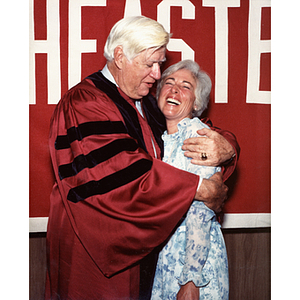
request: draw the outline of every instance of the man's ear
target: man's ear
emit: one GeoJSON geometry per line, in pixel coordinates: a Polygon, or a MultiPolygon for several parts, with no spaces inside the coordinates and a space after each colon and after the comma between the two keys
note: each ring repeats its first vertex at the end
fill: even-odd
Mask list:
{"type": "Polygon", "coordinates": [[[123,65],[123,60],[125,57],[123,50],[123,47],[119,45],[120,46],[117,46],[114,50],[114,58],[115,64],[118,69],[122,69],[123,65]]]}

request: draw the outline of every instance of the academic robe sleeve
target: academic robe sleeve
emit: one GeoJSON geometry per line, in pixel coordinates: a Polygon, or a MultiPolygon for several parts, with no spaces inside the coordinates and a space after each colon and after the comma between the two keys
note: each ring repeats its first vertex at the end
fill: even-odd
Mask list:
{"type": "Polygon", "coordinates": [[[75,233],[86,250],[105,276],[109,277],[135,264],[149,253],[166,239],[182,216],[188,209],[193,200],[200,177],[175,168],[157,159],[153,158],[140,148],[135,140],[126,131],[121,114],[109,98],[102,92],[95,88],[92,92],[89,83],[81,83],[66,94],[57,106],[52,117],[49,143],[52,162],[59,193],[54,197],[61,197],[55,201],[62,201],[67,215],[75,233]]]}
{"type": "Polygon", "coordinates": [[[240,148],[236,138],[234,134],[226,130],[223,130],[219,128],[214,126],[209,118],[204,118],[200,120],[209,126],[211,130],[213,130],[217,132],[223,136],[233,147],[236,155],[228,162],[224,162],[226,163],[221,166],[222,167],[223,181],[225,182],[231,175],[234,171],[236,167],[240,152],[240,148]]]}

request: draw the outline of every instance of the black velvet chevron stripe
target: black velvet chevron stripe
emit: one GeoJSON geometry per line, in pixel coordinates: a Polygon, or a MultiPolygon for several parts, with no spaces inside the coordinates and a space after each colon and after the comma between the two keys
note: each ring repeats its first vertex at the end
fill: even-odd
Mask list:
{"type": "Polygon", "coordinates": [[[85,184],[76,187],[70,190],[67,196],[68,200],[74,203],[77,203],[86,199],[92,196],[105,194],[115,189],[125,185],[137,179],[143,175],[151,169],[152,165],[152,161],[146,159],[142,159],[137,161],[129,166],[106,177],[98,181],[91,181],[85,184]]]}
{"type": "Polygon", "coordinates": [[[84,169],[87,168],[92,168],[106,160],[114,156],[123,151],[135,151],[138,147],[137,143],[132,139],[120,139],[112,142],[98,149],[92,151],[86,155],[80,155],[75,158],[73,162],[68,164],[60,165],[58,169],[60,178],[61,180],[68,177],[74,176],[84,169]]]}
{"type": "Polygon", "coordinates": [[[164,146],[162,138],[161,139],[162,134],[166,129],[166,121],[164,116],[158,107],[156,99],[150,94],[147,95],[147,96],[143,98],[144,100],[142,104],[146,119],[147,119],[152,131],[154,135],[154,137],[161,151],[161,159],[163,156],[164,146]]]}
{"type": "Polygon", "coordinates": [[[57,136],[55,143],[55,149],[58,150],[69,148],[71,143],[76,140],[80,141],[87,136],[101,134],[128,133],[122,121],[95,121],[93,122],[88,122],[80,124],[76,127],[72,127],[67,130],[67,135],[57,136]]]}

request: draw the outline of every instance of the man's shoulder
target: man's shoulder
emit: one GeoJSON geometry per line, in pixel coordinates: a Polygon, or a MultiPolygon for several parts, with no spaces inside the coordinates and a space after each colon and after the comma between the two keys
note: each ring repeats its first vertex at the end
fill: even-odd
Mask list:
{"type": "Polygon", "coordinates": [[[96,102],[99,104],[103,103],[104,104],[112,104],[112,102],[108,96],[102,91],[96,87],[90,79],[83,79],[82,81],[67,91],[63,97],[62,100],[76,106],[87,105],[90,103],[96,102]]]}

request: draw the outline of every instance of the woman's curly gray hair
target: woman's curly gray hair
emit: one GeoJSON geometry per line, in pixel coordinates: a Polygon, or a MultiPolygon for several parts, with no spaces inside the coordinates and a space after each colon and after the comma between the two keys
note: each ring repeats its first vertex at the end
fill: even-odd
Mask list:
{"type": "Polygon", "coordinates": [[[195,79],[197,84],[195,91],[195,96],[196,98],[193,106],[192,117],[199,117],[206,108],[207,108],[212,85],[210,77],[203,71],[202,71],[197,63],[191,60],[183,60],[170,66],[163,72],[162,76],[157,85],[157,89],[156,94],[158,100],[160,92],[166,78],[167,77],[181,69],[186,69],[190,71],[195,79]]]}

